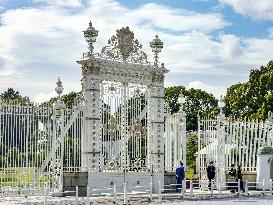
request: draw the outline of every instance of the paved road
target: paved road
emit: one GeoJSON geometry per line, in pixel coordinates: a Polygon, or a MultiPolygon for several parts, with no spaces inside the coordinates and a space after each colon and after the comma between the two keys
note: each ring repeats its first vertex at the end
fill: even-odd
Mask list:
{"type": "Polygon", "coordinates": [[[198,201],[188,201],[172,203],[164,203],[160,205],[273,205],[273,198],[267,198],[263,199],[259,198],[254,198],[252,199],[239,199],[233,200],[227,199],[226,201],[220,200],[216,200],[198,201]]]}

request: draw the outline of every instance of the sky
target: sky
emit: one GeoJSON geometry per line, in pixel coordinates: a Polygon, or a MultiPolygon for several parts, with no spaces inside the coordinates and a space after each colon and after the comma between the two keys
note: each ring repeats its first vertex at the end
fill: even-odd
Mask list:
{"type": "Polygon", "coordinates": [[[42,102],[56,96],[54,89],[58,76],[62,79],[65,88],[64,93],[81,90],[81,67],[76,62],[88,48],[82,32],[86,29],[90,20],[95,28],[99,30],[97,41],[94,45],[96,52],[100,52],[101,48],[107,44],[107,40],[121,27],[128,26],[134,31],[136,37],[143,45],[143,49],[148,55],[149,62],[153,62],[153,57],[149,44],[157,33],[165,45],[160,54],[160,62],[164,62],[165,66],[170,72],[166,75],[165,86],[182,85],[188,88],[200,88],[218,97],[225,94],[228,87],[236,83],[247,81],[250,69],[255,69],[267,64],[269,60],[273,59],[273,0],[143,0],[0,0],[0,93],[11,86],[25,96],[29,96],[33,101],[42,102]]]}

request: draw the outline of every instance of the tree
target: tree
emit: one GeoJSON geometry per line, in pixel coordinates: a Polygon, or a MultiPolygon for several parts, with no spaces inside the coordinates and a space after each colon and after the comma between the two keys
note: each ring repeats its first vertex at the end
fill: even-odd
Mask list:
{"type": "Polygon", "coordinates": [[[192,88],[188,90],[186,90],[184,86],[172,86],[174,87],[169,87],[165,89],[165,99],[167,103],[168,103],[170,107],[171,113],[175,113],[179,111],[180,107],[180,106],[177,102],[178,96],[179,96],[181,92],[186,98],[186,102],[183,106],[183,109],[187,115],[187,130],[197,130],[198,126],[197,118],[198,114],[198,112],[200,116],[204,116],[209,115],[214,116],[218,114],[219,110],[217,106],[218,105],[218,101],[213,95],[199,89],[196,89],[192,88]]]}
{"type": "Polygon", "coordinates": [[[258,69],[252,69],[250,72],[248,81],[244,83],[240,83],[233,85],[227,89],[227,94],[224,98],[226,105],[224,109],[224,113],[228,116],[233,117],[247,117],[253,119],[267,120],[268,111],[273,111],[272,95],[273,87],[273,61],[269,61],[269,62],[266,66],[262,66],[258,69]]]}
{"type": "Polygon", "coordinates": [[[188,135],[187,139],[186,152],[187,166],[189,166],[191,168],[195,169],[196,163],[196,154],[198,151],[198,136],[190,134],[191,135],[188,135]]]}
{"type": "Polygon", "coordinates": [[[13,88],[8,88],[6,92],[5,90],[1,95],[2,98],[4,99],[8,99],[12,100],[20,98],[21,96],[19,92],[14,90],[13,88]]]}
{"type": "MultiPolygon", "coordinates": [[[[75,105],[75,101],[76,99],[81,97],[82,96],[82,92],[75,92],[73,91],[69,93],[61,96],[61,99],[66,106],[66,107],[71,108],[75,105]]],[[[55,98],[51,98],[48,102],[43,103],[46,104],[50,105],[48,106],[53,106],[56,101],[57,101],[57,97],[53,97],[55,98]]]]}
{"type": "Polygon", "coordinates": [[[0,98],[6,102],[7,103],[17,101],[21,103],[22,104],[26,104],[30,103],[30,101],[29,97],[25,96],[24,97],[18,92],[20,91],[17,91],[12,88],[8,88],[7,90],[0,94],[0,98]]]}

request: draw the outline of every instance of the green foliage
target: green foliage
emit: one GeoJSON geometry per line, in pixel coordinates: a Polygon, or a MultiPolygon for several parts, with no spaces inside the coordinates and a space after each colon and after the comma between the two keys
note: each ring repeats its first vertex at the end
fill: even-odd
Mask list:
{"type": "Polygon", "coordinates": [[[224,98],[226,105],[224,109],[226,116],[237,117],[235,118],[242,117],[247,117],[253,119],[267,120],[268,111],[273,111],[273,103],[272,99],[273,99],[272,93],[273,87],[273,61],[269,61],[269,63],[265,66],[261,66],[260,69],[251,69],[249,76],[249,80],[245,83],[240,83],[233,85],[227,90],[227,94],[224,98]]]}
{"type": "Polygon", "coordinates": [[[19,92],[14,90],[13,88],[8,88],[6,92],[5,90],[1,95],[2,98],[4,99],[8,99],[12,100],[20,98],[21,96],[19,92]]]}
{"type": "Polygon", "coordinates": [[[199,112],[200,117],[201,116],[205,116],[209,115],[214,116],[218,114],[219,110],[217,106],[218,105],[218,101],[213,95],[208,93],[205,91],[198,89],[190,88],[192,89],[186,90],[184,86],[172,86],[174,87],[169,87],[165,89],[165,99],[168,104],[169,104],[171,111],[171,113],[175,113],[179,111],[180,106],[177,102],[177,100],[181,92],[182,92],[185,97],[186,97],[186,101],[183,107],[183,109],[187,115],[187,130],[197,130],[198,126],[197,117],[199,112]]]}
{"type": "MultiPolygon", "coordinates": [[[[66,106],[66,107],[71,108],[72,108],[76,99],[77,98],[82,96],[82,92],[73,92],[73,91],[69,93],[61,96],[61,99],[66,106]]],[[[57,98],[58,97],[54,97],[53,99],[52,97],[49,101],[44,103],[45,104],[49,104],[47,105],[53,106],[55,102],[56,104],[57,98]]]]}
{"type": "Polygon", "coordinates": [[[30,101],[29,97],[25,96],[23,96],[18,92],[20,91],[17,91],[12,88],[8,88],[7,90],[0,94],[0,98],[7,103],[10,103],[16,101],[20,102],[21,104],[25,104],[30,103],[30,101]]]}
{"type": "Polygon", "coordinates": [[[198,136],[194,135],[191,135],[191,134],[187,137],[186,152],[187,166],[189,166],[191,168],[195,169],[196,163],[196,157],[195,155],[198,151],[198,136]]]}

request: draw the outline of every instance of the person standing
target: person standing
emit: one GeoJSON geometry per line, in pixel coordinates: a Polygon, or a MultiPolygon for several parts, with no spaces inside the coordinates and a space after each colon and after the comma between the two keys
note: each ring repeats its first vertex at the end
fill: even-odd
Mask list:
{"type": "Polygon", "coordinates": [[[176,189],[178,193],[182,188],[182,182],[185,178],[185,171],[183,165],[182,161],[181,163],[180,161],[180,165],[176,170],[176,183],[177,181],[176,189]]]}
{"type": "Polygon", "coordinates": [[[209,181],[209,185],[208,186],[210,191],[211,189],[211,182],[215,177],[215,168],[213,163],[212,160],[209,164],[209,166],[207,168],[207,177],[209,181]]]}
{"type": "Polygon", "coordinates": [[[245,191],[243,184],[242,176],[241,165],[238,165],[236,176],[236,182],[238,182],[240,178],[240,188],[244,193],[245,191]]]}
{"type": "Polygon", "coordinates": [[[231,179],[232,183],[229,183],[230,187],[231,185],[231,190],[230,191],[231,193],[235,193],[235,189],[234,189],[236,186],[236,182],[235,181],[237,172],[236,174],[236,172],[235,165],[233,164],[231,164],[231,168],[229,172],[229,175],[231,179]]]}

